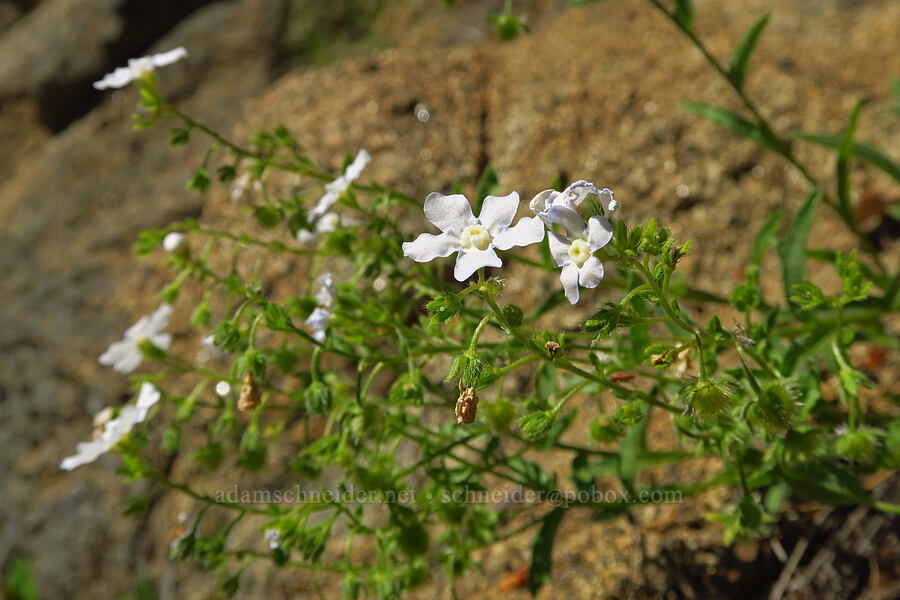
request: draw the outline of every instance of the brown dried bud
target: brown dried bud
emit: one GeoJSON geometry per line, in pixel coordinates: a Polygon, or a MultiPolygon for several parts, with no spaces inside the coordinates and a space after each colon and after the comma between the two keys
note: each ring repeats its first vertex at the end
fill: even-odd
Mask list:
{"type": "Polygon", "coordinates": [[[624,371],[622,372],[617,372],[613,373],[608,376],[609,381],[616,383],[628,383],[635,379],[637,375],[637,373],[633,371],[624,371]]]}
{"type": "Polygon", "coordinates": [[[455,410],[458,424],[470,424],[474,422],[476,416],[477,406],[479,399],[473,386],[468,386],[462,389],[456,404],[455,410]]]}
{"type": "Polygon", "coordinates": [[[248,371],[244,379],[237,405],[239,410],[243,412],[251,411],[259,406],[261,399],[260,393],[252,372],[248,371]]]}
{"type": "Polygon", "coordinates": [[[554,358],[560,350],[560,346],[557,342],[549,341],[545,344],[545,348],[549,354],[550,358],[554,358]]]}

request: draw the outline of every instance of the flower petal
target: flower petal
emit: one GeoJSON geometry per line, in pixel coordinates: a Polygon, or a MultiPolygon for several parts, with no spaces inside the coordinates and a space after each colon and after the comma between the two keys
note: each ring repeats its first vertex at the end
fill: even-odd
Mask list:
{"type": "Polygon", "coordinates": [[[150,334],[156,334],[168,326],[173,312],[172,306],[164,302],[150,317],[147,326],[147,328],[150,334]]]}
{"type": "Polygon", "coordinates": [[[578,286],[579,274],[579,268],[573,263],[567,263],[562,269],[560,276],[560,280],[564,289],[566,297],[572,305],[577,303],[579,299],[579,290],[578,286]]]}
{"type": "Polygon", "coordinates": [[[609,217],[615,212],[619,205],[615,199],[612,190],[605,188],[599,191],[600,202],[601,206],[606,206],[606,216],[609,217]]]}
{"type": "Polygon", "coordinates": [[[168,350],[171,344],[172,340],[172,335],[168,333],[160,333],[151,335],[146,338],[148,340],[156,347],[162,350],[168,350]]]}
{"type": "Polygon", "coordinates": [[[586,226],[583,220],[575,210],[566,206],[560,205],[556,205],[549,207],[548,216],[551,221],[564,227],[570,237],[584,237],[586,226]]]}
{"type": "Polygon", "coordinates": [[[519,220],[515,226],[502,231],[494,236],[492,242],[495,247],[501,250],[507,250],[515,246],[527,246],[531,244],[538,243],[542,241],[544,237],[545,227],[543,222],[537,217],[524,217],[519,220]]]}
{"type": "Polygon", "coordinates": [[[434,191],[425,199],[424,211],[426,218],[443,232],[460,232],[463,228],[476,223],[468,200],[463,194],[444,195],[434,191]]]}
{"type": "Polygon", "coordinates": [[[581,266],[579,273],[579,282],[582,287],[589,288],[595,288],[602,280],[604,276],[604,268],[602,262],[597,258],[592,256],[581,266]]]}
{"type": "Polygon", "coordinates": [[[549,189],[541,192],[534,197],[529,204],[530,209],[543,221],[548,228],[552,228],[553,224],[550,220],[547,212],[554,199],[560,194],[557,190],[549,189]]]}
{"type": "Polygon", "coordinates": [[[602,216],[594,216],[589,219],[587,235],[591,250],[594,251],[608,244],[611,240],[613,236],[612,226],[606,218],[602,216]]]}
{"type": "Polygon", "coordinates": [[[184,58],[188,55],[187,50],[183,47],[179,47],[166,52],[153,55],[150,58],[154,66],[159,67],[166,66],[184,58]]]}
{"type": "Polygon", "coordinates": [[[475,250],[461,251],[458,256],[454,271],[454,277],[461,282],[466,280],[480,268],[485,267],[498,267],[502,266],[502,261],[496,253],[494,249],[489,247],[487,250],[475,250]]]}
{"type": "Polygon", "coordinates": [[[125,67],[118,67],[112,72],[104,76],[103,79],[93,83],[93,87],[98,90],[102,90],[110,88],[121,88],[127,85],[136,78],[131,68],[125,67]]]}
{"type": "Polygon", "coordinates": [[[579,180],[569,185],[566,189],[561,192],[557,203],[573,209],[577,209],[589,195],[594,194],[600,195],[600,190],[598,190],[594,184],[585,180],[579,180]]]}
{"type": "Polygon", "coordinates": [[[160,391],[153,385],[147,382],[143,382],[135,405],[139,412],[139,421],[143,421],[151,407],[155,405],[159,400],[161,396],[160,391]]]}
{"type": "Polygon", "coordinates": [[[346,169],[344,173],[344,176],[348,183],[355,181],[360,175],[363,170],[371,160],[371,155],[364,149],[360,149],[353,161],[346,169]]]}
{"type": "Polygon", "coordinates": [[[113,365],[113,369],[117,372],[125,374],[133,372],[138,367],[142,361],[143,355],[137,347],[132,345],[128,349],[127,353],[122,355],[113,365]]]}
{"type": "Polygon", "coordinates": [[[307,220],[311,222],[325,213],[331,208],[339,198],[341,191],[330,189],[326,186],[326,193],[321,197],[316,206],[307,213],[307,220]]]}
{"type": "Polygon", "coordinates": [[[402,247],[403,255],[409,257],[418,262],[429,262],[435,258],[448,256],[454,252],[460,250],[460,243],[458,239],[446,233],[435,235],[427,233],[419,234],[417,239],[411,242],[403,242],[402,247]]]}
{"type": "Polygon", "coordinates": [[[519,204],[519,197],[517,191],[503,197],[490,195],[486,196],[483,202],[481,212],[477,220],[485,227],[492,236],[509,227],[518,210],[519,204]]]}
{"type": "Polygon", "coordinates": [[[553,259],[554,266],[559,267],[570,262],[569,251],[572,242],[567,238],[549,230],[548,235],[549,250],[553,259]]]}

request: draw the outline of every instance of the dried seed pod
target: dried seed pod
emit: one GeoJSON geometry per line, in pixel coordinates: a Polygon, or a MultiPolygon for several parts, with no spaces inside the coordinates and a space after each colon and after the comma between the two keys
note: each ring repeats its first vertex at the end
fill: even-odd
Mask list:
{"type": "Polygon", "coordinates": [[[474,422],[476,416],[477,406],[479,399],[473,386],[468,386],[461,389],[459,398],[458,398],[455,409],[458,424],[470,424],[474,422]]]}
{"type": "Polygon", "coordinates": [[[545,345],[545,349],[546,349],[550,357],[553,358],[556,356],[560,349],[560,344],[552,341],[548,341],[545,345]]]}
{"type": "Polygon", "coordinates": [[[247,412],[253,410],[260,405],[261,397],[260,392],[252,373],[248,371],[244,379],[237,405],[239,410],[243,412],[247,412]]]}

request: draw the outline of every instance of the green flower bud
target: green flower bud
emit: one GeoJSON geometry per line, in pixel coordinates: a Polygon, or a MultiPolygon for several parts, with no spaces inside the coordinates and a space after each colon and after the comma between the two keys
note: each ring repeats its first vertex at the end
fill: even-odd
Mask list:
{"type": "Polygon", "coordinates": [[[519,421],[519,425],[526,439],[533,441],[540,440],[548,434],[553,424],[556,415],[551,411],[540,411],[522,417],[519,421]]]}
{"type": "Polygon", "coordinates": [[[855,461],[863,463],[869,462],[874,456],[877,449],[878,441],[873,430],[866,428],[861,428],[854,430],[847,430],[842,432],[837,439],[835,443],[835,450],[837,454],[855,461]]]}
{"type": "Polygon", "coordinates": [[[590,430],[590,437],[595,443],[602,444],[616,442],[624,435],[625,429],[618,423],[607,418],[598,417],[592,422],[590,430]]]}
{"type": "Polygon", "coordinates": [[[688,387],[685,391],[688,405],[692,413],[699,418],[709,418],[723,411],[730,403],[733,392],[730,386],[722,380],[710,380],[705,382],[700,381],[688,387]]]}
{"type": "Polygon", "coordinates": [[[309,415],[319,415],[328,413],[332,407],[333,399],[331,390],[328,386],[321,382],[313,382],[307,389],[304,396],[306,409],[309,415]]]}
{"type": "Polygon", "coordinates": [[[501,398],[484,406],[484,410],[486,414],[486,419],[494,431],[499,432],[503,432],[507,431],[514,417],[514,409],[511,403],[505,398],[501,398]]]}
{"type": "Polygon", "coordinates": [[[753,413],[761,422],[764,427],[775,429],[785,429],[789,428],[798,411],[798,406],[793,393],[782,384],[773,384],[766,388],[760,393],[758,401],[753,405],[753,413]]]}
{"type": "Polygon", "coordinates": [[[502,309],[505,320],[513,327],[517,327],[522,324],[524,316],[521,308],[513,304],[509,304],[502,309]]]}

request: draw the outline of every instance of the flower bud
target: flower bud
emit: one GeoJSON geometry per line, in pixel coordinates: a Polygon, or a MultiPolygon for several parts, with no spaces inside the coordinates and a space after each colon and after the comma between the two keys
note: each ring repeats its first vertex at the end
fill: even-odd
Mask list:
{"type": "Polygon", "coordinates": [[[784,385],[774,384],[764,389],[760,394],[758,402],[754,405],[754,414],[762,421],[763,425],[770,428],[783,429],[789,428],[797,411],[798,406],[793,395],[784,385]]]}
{"type": "Polygon", "coordinates": [[[328,386],[321,382],[315,381],[307,389],[305,393],[305,404],[308,415],[319,415],[328,413],[332,406],[332,394],[331,390],[328,386]]]}
{"type": "Polygon", "coordinates": [[[239,410],[243,412],[251,411],[259,406],[261,399],[261,395],[252,372],[248,371],[245,377],[240,393],[237,405],[239,410]]]}
{"type": "Polygon", "coordinates": [[[462,389],[456,404],[455,410],[458,424],[472,424],[475,420],[479,399],[473,386],[469,386],[462,389]]]}
{"type": "Polygon", "coordinates": [[[693,414],[701,418],[711,417],[724,410],[730,403],[732,391],[728,385],[721,381],[715,380],[697,382],[686,389],[688,407],[693,414]]]}
{"type": "Polygon", "coordinates": [[[166,251],[170,253],[180,253],[187,248],[185,236],[181,233],[177,232],[170,232],[163,238],[163,246],[166,251]]]}
{"type": "Polygon", "coordinates": [[[875,436],[871,430],[864,428],[859,429],[843,431],[839,436],[835,443],[835,451],[840,455],[855,461],[863,463],[869,462],[874,456],[876,451],[878,442],[875,436]]]}
{"type": "Polygon", "coordinates": [[[522,417],[519,421],[519,425],[526,439],[534,441],[544,438],[549,432],[555,420],[555,414],[551,411],[540,411],[522,417]]]}

